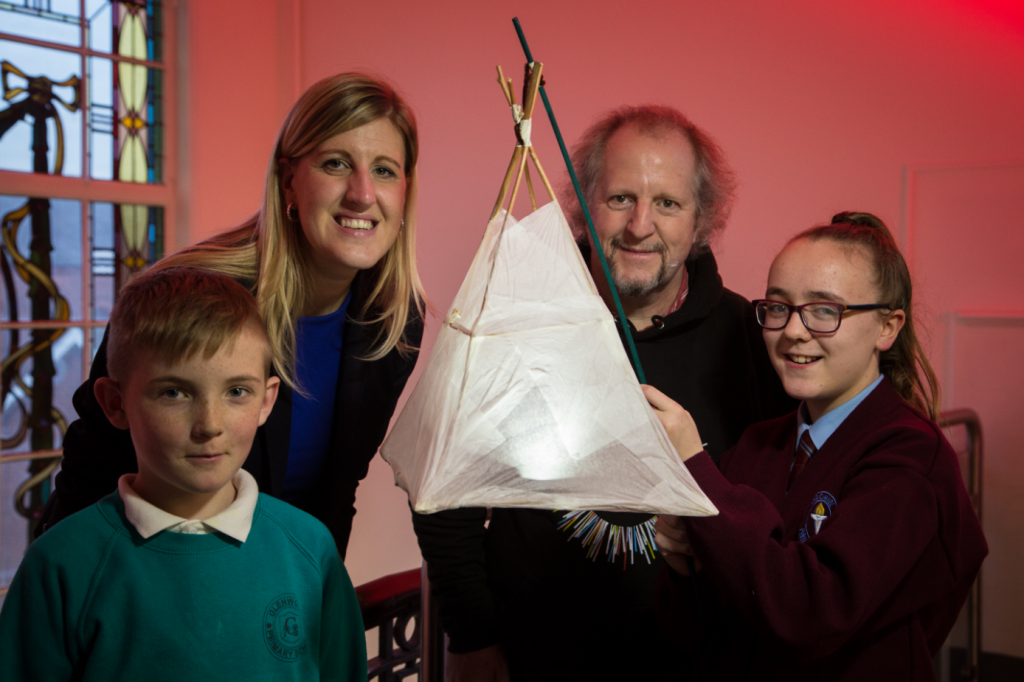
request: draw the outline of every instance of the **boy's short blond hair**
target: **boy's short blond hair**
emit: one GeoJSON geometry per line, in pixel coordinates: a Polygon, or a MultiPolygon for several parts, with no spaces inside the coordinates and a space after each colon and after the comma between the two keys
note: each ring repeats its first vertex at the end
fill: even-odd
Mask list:
{"type": "Polygon", "coordinates": [[[108,371],[111,378],[120,382],[127,381],[140,351],[152,352],[171,365],[202,351],[206,359],[215,355],[225,343],[235,340],[245,327],[257,331],[265,346],[264,371],[268,374],[272,357],[272,348],[255,299],[241,284],[226,275],[198,269],[176,267],[155,271],[149,271],[136,276],[118,295],[109,323],[107,354],[108,371]]]}

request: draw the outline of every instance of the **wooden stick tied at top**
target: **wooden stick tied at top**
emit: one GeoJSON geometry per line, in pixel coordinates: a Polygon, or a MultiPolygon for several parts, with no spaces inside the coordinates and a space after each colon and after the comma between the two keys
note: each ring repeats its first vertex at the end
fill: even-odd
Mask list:
{"type": "MultiPolygon", "coordinates": [[[[512,80],[509,78],[505,79],[501,66],[497,65],[498,77],[497,82],[501,85],[507,101],[513,112],[515,111],[514,106],[516,104],[512,80]]],[[[528,165],[525,168],[525,176],[530,197],[532,210],[537,211],[537,205],[535,193],[528,165]]],[[[532,153],[532,144],[528,148],[532,153]]],[[[531,154],[531,158],[535,158],[535,154],[531,154]]]]}
{"type": "MultiPolygon", "coordinates": [[[[512,190],[508,210],[510,215],[517,197],[522,175],[525,173],[532,206],[535,211],[537,206],[535,193],[527,164],[527,154],[532,160],[550,198],[555,201],[555,193],[531,144],[524,145],[517,144],[500,189],[499,194],[490,218],[493,219],[500,211],[509,195],[510,185],[512,190]]],[[[521,121],[531,119],[540,85],[543,65],[539,63],[533,63],[525,93],[525,99],[521,114],[515,122],[518,127],[521,121]]],[[[517,116],[512,80],[506,78],[500,66],[497,67],[498,76],[497,81],[515,117],[517,116]]],[[[517,129],[517,138],[521,139],[520,129],[517,129]]]]}

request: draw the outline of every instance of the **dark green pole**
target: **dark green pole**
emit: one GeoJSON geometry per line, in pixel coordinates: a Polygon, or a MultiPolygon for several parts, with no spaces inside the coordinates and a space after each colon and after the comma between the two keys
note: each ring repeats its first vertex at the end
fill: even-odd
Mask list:
{"type": "MultiPolygon", "coordinates": [[[[606,257],[598,239],[589,210],[563,138],[544,87],[540,85],[539,91],[553,129],[586,221],[594,248],[598,256],[615,305],[616,310],[639,382],[646,385],[645,377],[625,314],[610,272],[606,257]]],[[[514,18],[513,22],[528,62],[533,63],[534,61],[518,18],[514,18]]]]}
{"type": "MultiPolygon", "coordinates": [[[[641,384],[647,384],[628,322],[611,275],[606,256],[603,252],[587,205],[570,157],[545,90],[542,84],[539,91],[546,110],[585,218],[594,248],[600,260],[605,277],[612,295],[615,306],[631,356],[638,379],[641,384]]],[[[517,16],[513,23],[524,51],[527,61],[532,64],[534,60],[517,16]]],[[[702,617],[699,593],[697,589],[695,565],[692,558],[687,555],[686,560],[690,573],[697,601],[698,616],[702,617]]]]}

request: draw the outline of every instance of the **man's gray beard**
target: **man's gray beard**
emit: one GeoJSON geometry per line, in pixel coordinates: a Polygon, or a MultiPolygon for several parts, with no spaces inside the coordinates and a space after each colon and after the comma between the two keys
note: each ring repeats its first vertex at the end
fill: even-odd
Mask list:
{"type": "Polygon", "coordinates": [[[667,279],[668,272],[664,249],[655,250],[661,257],[661,262],[658,272],[650,278],[643,279],[637,278],[628,278],[620,275],[616,272],[617,268],[613,256],[619,248],[614,239],[612,243],[612,255],[606,255],[613,282],[620,296],[635,298],[647,295],[663,284],[667,279]]]}

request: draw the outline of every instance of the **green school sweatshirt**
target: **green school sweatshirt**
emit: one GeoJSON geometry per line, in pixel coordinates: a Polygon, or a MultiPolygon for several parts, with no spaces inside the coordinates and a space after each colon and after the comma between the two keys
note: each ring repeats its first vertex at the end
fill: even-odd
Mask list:
{"type": "Polygon", "coordinates": [[[127,680],[147,682],[194,680],[332,680],[360,682],[366,679],[367,665],[363,624],[354,591],[329,530],[311,516],[260,493],[249,536],[244,543],[220,534],[190,535],[164,531],[144,540],[125,517],[123,504],[116,491],[96,504],[62,521],[31,546],[13,581],[0,614],[0,681],[127,680]]]}

